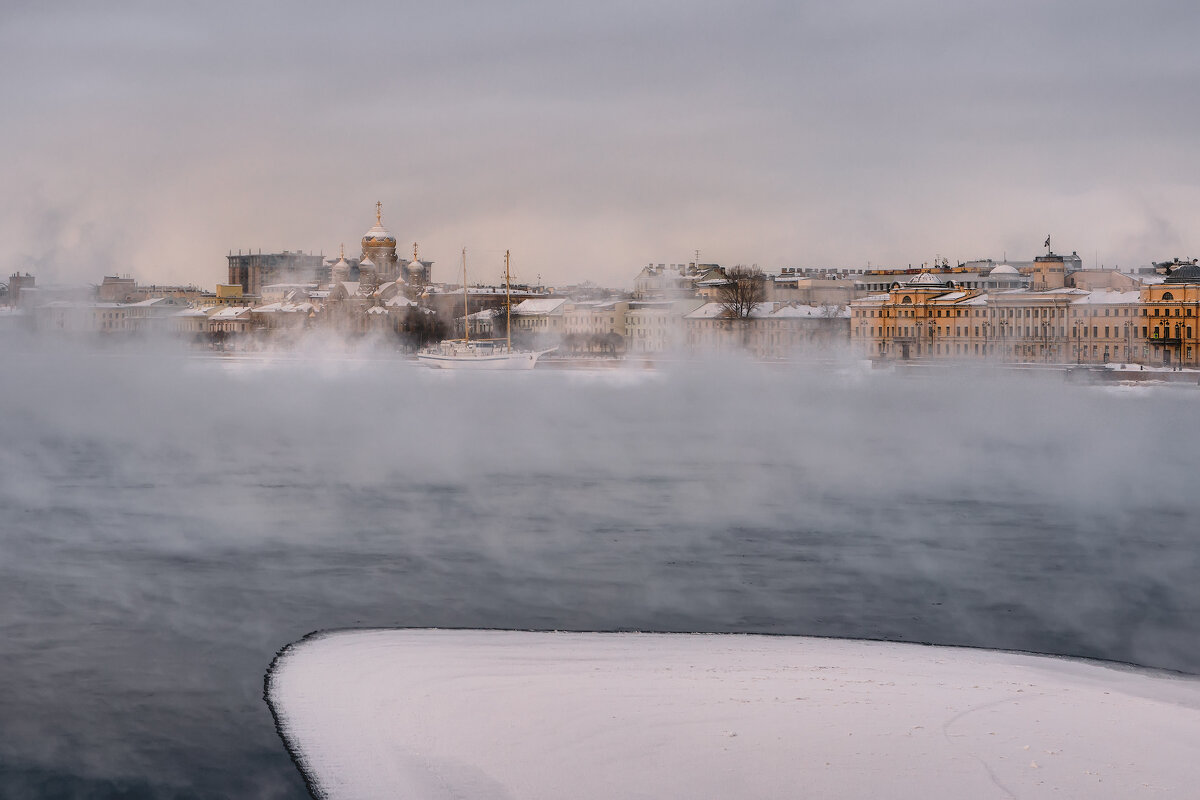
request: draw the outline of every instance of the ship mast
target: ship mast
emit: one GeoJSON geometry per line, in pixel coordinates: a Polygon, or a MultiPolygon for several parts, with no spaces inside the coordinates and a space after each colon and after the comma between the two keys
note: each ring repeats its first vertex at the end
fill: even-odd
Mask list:
{"type": "Polygon", "coordinates": [[[510,354],[512,350],[511,343],[511,307],[510,284],[510,273],[509,269],[510,253],[506,249],[505,258],[506,296],[506,344],[507,350],[510,354]]]}
{"type": "Polygon", "coordinates": [[[462,253],[463,275],[464,324],[464,341],[469,343],[469,313],[467,283],[466,250],[463,246],[462,253]]]}

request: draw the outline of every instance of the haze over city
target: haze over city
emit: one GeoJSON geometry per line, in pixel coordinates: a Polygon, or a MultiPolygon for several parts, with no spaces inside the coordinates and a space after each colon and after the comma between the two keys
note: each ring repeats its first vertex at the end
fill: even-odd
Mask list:
{"type": "Polygon", "coordinates": [[[843,266],[1033,257],[1047,232],[1086,263],[1125,267],[1197,251],[1188,223],[1200,213],[1195,103],[1183,103],[1200,77],[1194,41],[1200,14],[1193,2],[899,3],[325,4],[21,4],[0,8],[0,85],[6,111],[0,146],[11,155],[0,163],[0,270],[33,272],[44,282],[95,282],[101,274],[130,273],[142,281],[213,283],[222,278],[229,249],[299,249],[333,255],[371,224],[376,200],[401,243],[419,241],[423,256],[447,266],[465,244],[489,270],[511,248],[519,279],[627,285],[640,264],[692,260],[731,264],[843,266]]]}
{"type": "Polygon", "coordinates": [[[1187,797],[1200,780],[1200,426],[1190,423],[1200,392],[1199,3],[966,2],[257,3],[15,2],[0,3],[0,606],[0,798],[724,798],[1187,797]]]}

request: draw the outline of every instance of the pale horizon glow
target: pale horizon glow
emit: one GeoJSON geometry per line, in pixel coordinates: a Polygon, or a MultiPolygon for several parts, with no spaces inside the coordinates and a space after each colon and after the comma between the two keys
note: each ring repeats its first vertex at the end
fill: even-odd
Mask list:
{"type": "Polygon", "coordinates": [[[0,12],[0,85],[4,102],[0,269],[33,273],[44,283],[96,283],[106,274],[130,274],[141,282],[213,284],[226,278],[226,253],[243,249],[357,254],[378,200],[403,256],[417,240],[437,280],[452,280],[461,246],[472,254],[472,272],[489,282],[511,248],[517,280],[629,286],[642,265],[701,260],[729,265],[862,267],[985,258],[1032,259],[1049,233],[1059,253],[1077,251],[1087,265],[1127,267],[1200,254],[1193,225],[1200,211],[1193,91],[1200,73],[1194,40],[1200,8],[1185,2],[1079,2],[1053,3],[806,3],[422,4],[207,5],[182,8],[140,3],[7,4],[0,12]]]}

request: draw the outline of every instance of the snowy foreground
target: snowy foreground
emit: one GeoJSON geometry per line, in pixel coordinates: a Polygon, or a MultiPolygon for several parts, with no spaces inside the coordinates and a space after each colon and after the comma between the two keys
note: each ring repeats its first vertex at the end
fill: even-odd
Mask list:
{"type": "Polygon", "coordinates": [[[1097,664],[1003,652],[841,640],[738,635],[592,634],[424,630],[374,630],[318,635],[290,647],[276,660],[268,680],[268,695],[286,741],[319,794],[332,798],[680,798],[1191,797],[1200,781],[1200,681],[1097,664]]]}

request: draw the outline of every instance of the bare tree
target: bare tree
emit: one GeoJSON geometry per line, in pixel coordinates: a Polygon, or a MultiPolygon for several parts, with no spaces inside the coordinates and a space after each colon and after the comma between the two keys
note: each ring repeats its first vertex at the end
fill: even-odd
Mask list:
{"type": "Polygon", "coordinates": [[[717,296],[727,318],[743,320],[748,319],[759,305],[766,300],[766,276],[760,269],[738,265],[732,268],[726,273],[727,282],[718,287],[717,296]]]}

